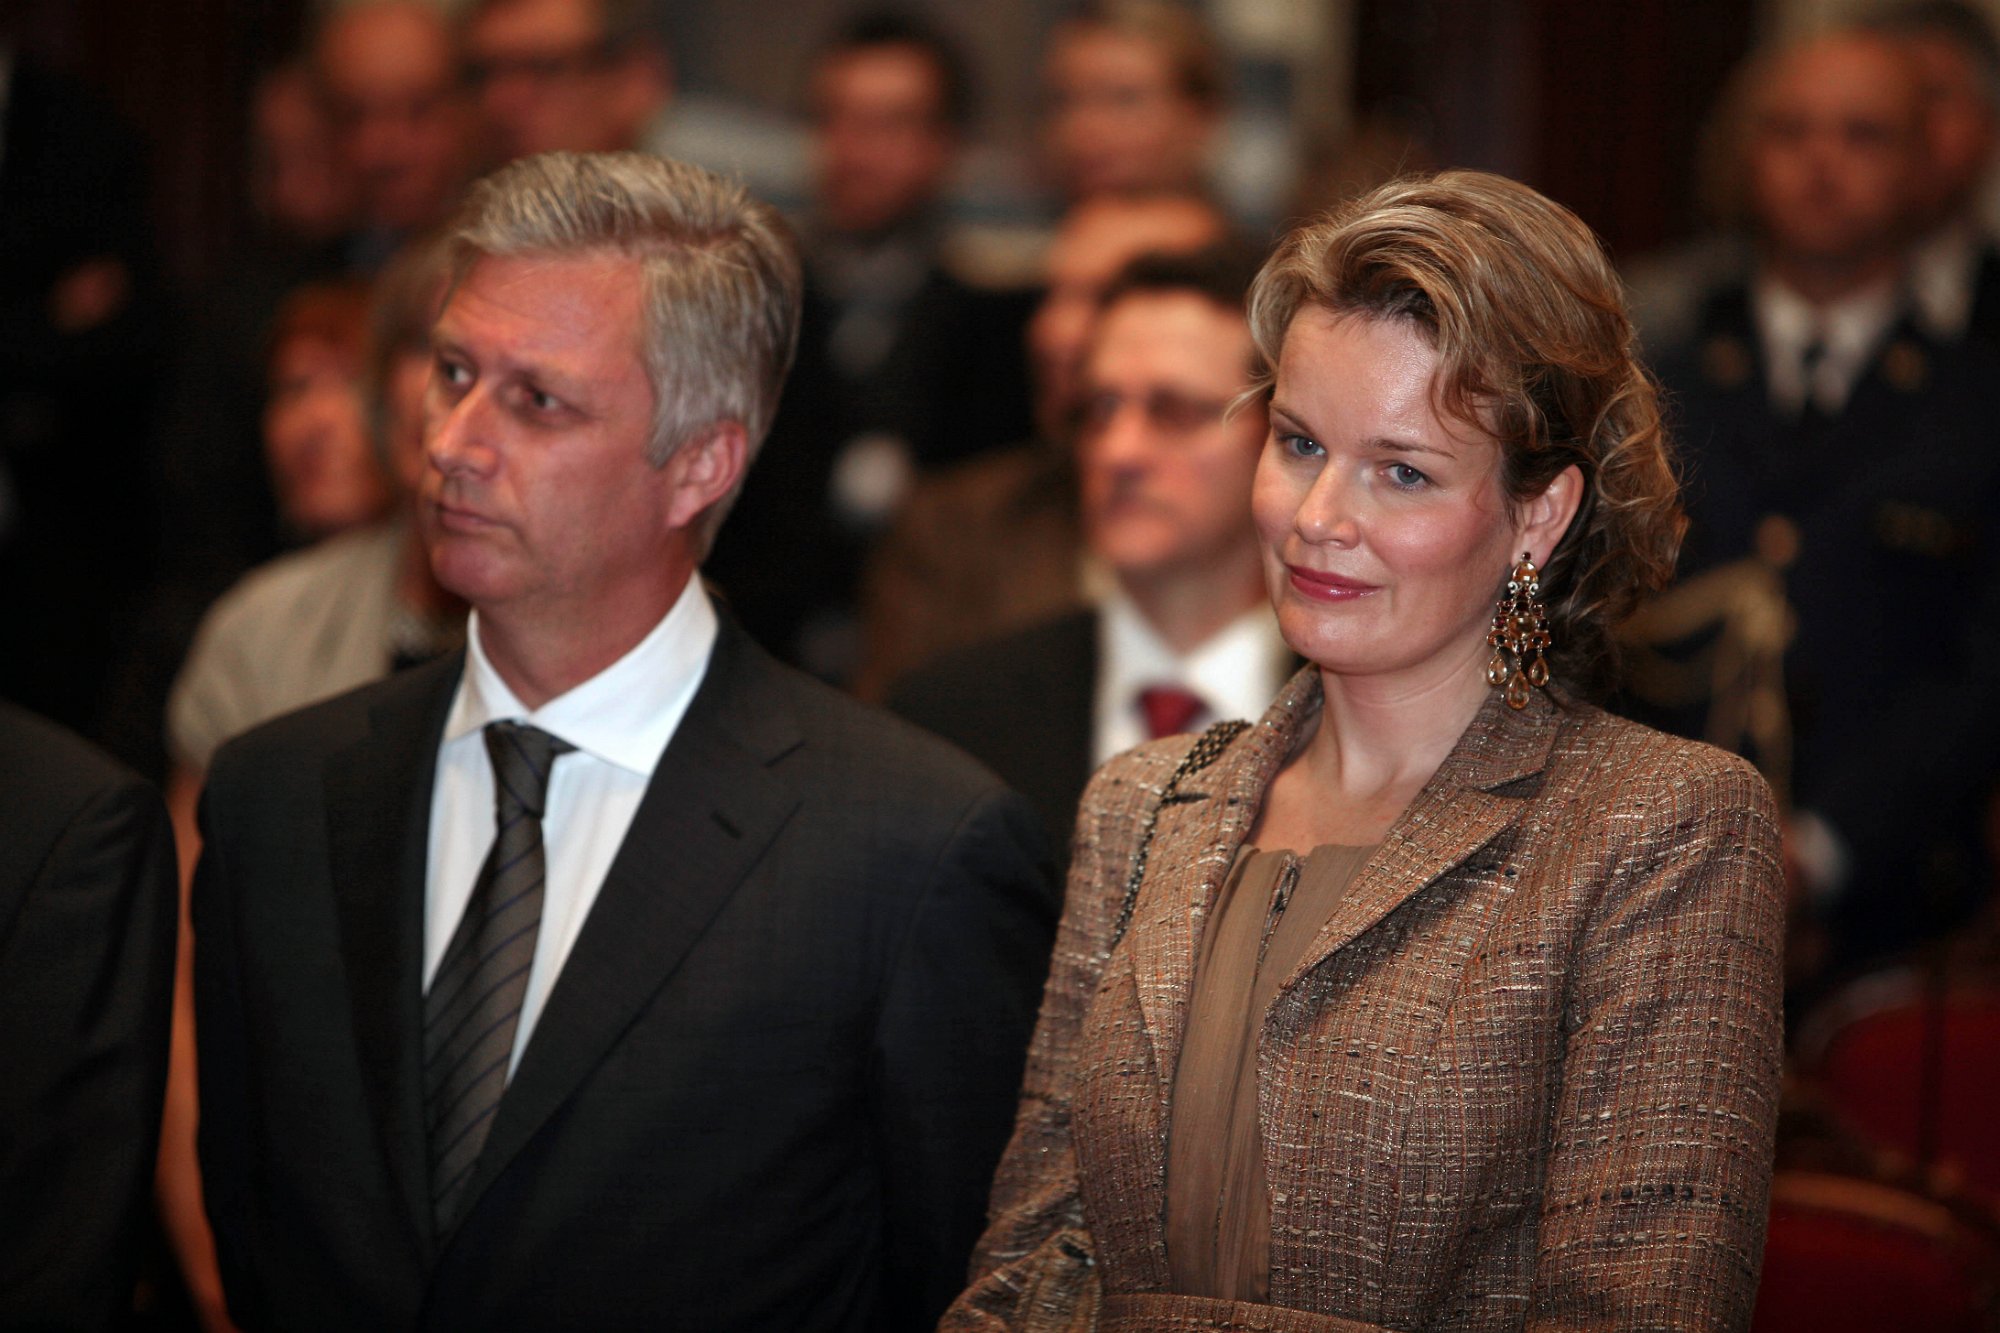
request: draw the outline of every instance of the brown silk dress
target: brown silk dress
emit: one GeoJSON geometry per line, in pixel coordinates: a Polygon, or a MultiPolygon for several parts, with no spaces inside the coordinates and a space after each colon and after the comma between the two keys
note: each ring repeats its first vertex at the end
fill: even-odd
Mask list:
{"type": "Polygon", "coordinates": [[[1374,847],[1328,844],[1302,856],[1288,848],[1268,851],[1246,846],[1238,856],[1201,941],[1193,984],[1186,1037],[1174,1079],[1167,1165],[1166,1247],[1172,1291],[1189,1295],[1263,1303],[1269,1301],[1271,1215],[1258,1110],[1256,1043],[1271,1002],[1308,950],[1374,847]]]}

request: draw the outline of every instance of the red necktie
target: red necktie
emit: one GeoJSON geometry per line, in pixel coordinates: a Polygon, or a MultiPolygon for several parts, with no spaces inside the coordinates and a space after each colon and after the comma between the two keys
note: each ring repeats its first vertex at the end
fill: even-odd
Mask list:
{"type": "Polygon", "coordinates": [[[1207,705],[1199,695],[1180,685],[1155,685],[1142,690],[1139,695],[1139,702],[1146,719],[1150,736],[1154,739],[1186,733],[1196,717],[1206,710],[1207,705]]]}

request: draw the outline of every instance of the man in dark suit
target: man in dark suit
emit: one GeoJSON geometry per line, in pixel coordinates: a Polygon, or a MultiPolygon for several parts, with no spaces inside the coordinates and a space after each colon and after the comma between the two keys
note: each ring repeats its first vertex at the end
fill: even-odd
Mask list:
{"type": "Polygon", "coordinates": [[[1249,507],[1251,482],[1267,429],[1261,406],[1226,412],[1256,370],[1244,299],[1257,259],[1230,246],[1182,256],[1148,255],[1132,261],[1107,288],[1081,358],[1075,445],[1084,538],[1090,559],[1108,576],[1096,604],[941,657],[891,688],[890,707],[974,753],[1034,801],[1056,846],[1067,846],[1083,787],[1097,763],[1150,738],[1199,728],[1219,718],[1260,716],[1294,664],[1269,608],[1249,507]]]}
{"type": "MultiPolygon", "coordinates": [[[[1681,571],[1690,581],[1719,566],[1759,561],[1784,598],[1781,685],[1753,710],[1767,739],[1748,747],[1791,795],[1790,843],[1805,892],[1801,918],[1813,924],[1793,942],[1795,999],[1811,994],[1812,972],[1863,962],[1954,925],[1976,902],[1976,807],[1990,780],[2000,709],[1990,666],[2000,648],[2000,455],[1991,444],[2000,409],[2000,357],[1979,337],[1951,344],[1934,337],[1905,299],[1905,231],[1923,140],[1917,73],[1899,43],[1864,30],[1827,34],[1769,56],[1742,135],[1746,191],[1757,227],[1757,270],[1709,295],[1694,344],[1664,350],[1657,363],[1684,456],[1690,526],[1681,571]]],[[[1730,710],[1716,714],[1658,719],[1697,735],[1730,710]]],[[[1721,634],[1684,646],[1721,647],[1721,634]]]]}
{"type": "Polygon", "coordinates": [[[928,1327],[959,1285],[1012,1108],[1054,922],[1045,859],[1028,807],[963,757],[776,664],[709,601],[696,566],[769,421],[796,330],[800,276],[791,243],[771,211],[705,171],[647,155],[547,155],[519,160],[477,187],[454,239],[457,281],[437,326],[422,515],[438,579],[474,606],[465,654],[276,721],[222,750],[210,771],[195,892],[203,1173],[232,1315],[245,1326],[291,1329],[535,1327],[872,1330],[928,1327]]]}
{"type": "Polygon", "coordinates": [[[0,703],[0,1201],[0,1328],[121,1328],[130,1311],[141,1238],[145,1231],[165,1076],[177,913],[173,842],[163,803],[151,787],[70,733],[11,705],[0,703]]]}

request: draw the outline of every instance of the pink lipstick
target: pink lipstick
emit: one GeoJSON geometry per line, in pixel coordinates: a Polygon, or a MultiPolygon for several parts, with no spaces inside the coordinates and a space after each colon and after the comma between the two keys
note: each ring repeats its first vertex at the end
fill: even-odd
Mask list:
{"type": "Polygon", "coordinates": [[[1292,587],[1306,597],[1325,602],[1349,602],[1371,594],[1377,590],[1378,586],[1288,563],[1286,567],[1292,587]]]}

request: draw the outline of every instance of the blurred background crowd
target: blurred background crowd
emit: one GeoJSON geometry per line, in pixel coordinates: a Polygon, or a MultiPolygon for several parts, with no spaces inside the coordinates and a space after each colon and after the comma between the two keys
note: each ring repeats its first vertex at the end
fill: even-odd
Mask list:
{"type": "MultiPolygon", "coordinates": [[[[510,157],[549,149],[662,151],[740,176],[792,217],[809,263],[803,342],[772,437],[706,569],[737,617],[781,657],[957,739],[1037,801],[1060,843],[1090,767],[1137,740],[1259,710],[1294,664],[1265,611],[1246,501],[1263,422],[1222,413],[1254,370],[1240,296],[1283,229],[1398,173],[1463,164],[1521,177],[1593,224],[1626,277],[1645,355],[1666,389],[1692,518],[1679,581],[1627,627],[1623,710],[1754,758],[1789,809],[1793,1103],[1785,1126],[1761,1326],[1954,1328],[1990,1316],[2000,1265],[2000,937],[1991,906],[2000,823],[2000,204],[1992,168],[2000,116],[2000,50],[1989,5],[1788,0],[1128,0],[862,8],[843,0],[153,0],[0,0],[0,694],[85,733],[166,787],[191,861],[194,800],[214,746],[261,719],[455,646],[463,613],[435,584],[403,510],[421,461],[427,326],[445,281],[434,239],[470,179],[510,157]],[[1899,1283],[1851,1278],[1889,1264],[1899,1283]]],[[[197,1320],[171,1254],[199,1269],[201,1238],[175,1227],[189,1160],[162,1152],[165,1229],[145,1307],[160,1328],[197,1320]]]]}

